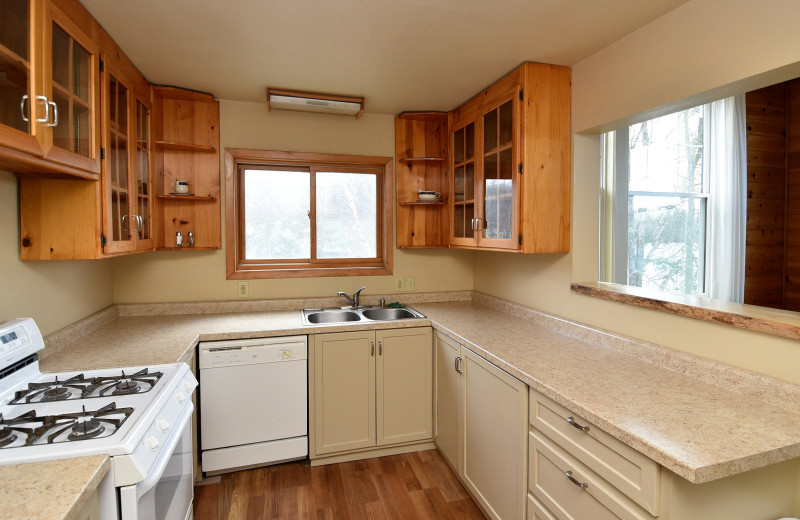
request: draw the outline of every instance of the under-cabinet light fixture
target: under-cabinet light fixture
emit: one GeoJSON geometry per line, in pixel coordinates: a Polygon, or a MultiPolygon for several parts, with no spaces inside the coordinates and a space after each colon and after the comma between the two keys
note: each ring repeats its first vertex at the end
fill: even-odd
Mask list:
{"type": "Polygon", "coordinates": [[[277,89],[267,87],[267,102],[268,110],[279,109],[353,116],[357,119],[364,113],[364,97],[345,96],[277,89]]]}

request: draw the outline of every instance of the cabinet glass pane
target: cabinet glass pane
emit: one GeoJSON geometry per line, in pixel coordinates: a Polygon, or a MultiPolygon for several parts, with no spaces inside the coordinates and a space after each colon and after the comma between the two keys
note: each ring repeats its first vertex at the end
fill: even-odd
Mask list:
{"type": "Polygon", "coordinates": [[[455,168],[454,181],[454,201],[459,202],[464,201],[465,197],[464,187],[465,173],[465,166],[459,166],[455,168]]]}
{"type": "MultiPolygon", "coordinates": [[[[60,27],[55,22],[52,26],[52,61],[53,99],[57,107],[59,124],[54,128],[54,145],[85,157],[90,156],[90,149],[92,126],[91,97],[91,54],[75,41],[60,27]]],[[[56,118],[53,113],[50,120],[54,122],[56,118]]]]}
{"type": "Polygon", "coordinates": [[[485,237],[491,239],[508,239],[512,237],[512,181],[504,179],[486,179],[485,184],[486,195],[485,202],[485,212],[486,228],[484,232],[485,237]]]}
{"type": "Polygon", "coordinates": [[[464,186],[465,200],[473,200],[475,187],[474,184],[475,180],[474,172],[475,166],[473,161],[465,165],[465,177],[464,186]]]}
{"type": "Polygon", "coordinates": [[[499,107],[499,143],[501,146],[512,142],[513,118],[513,102],[510,100],[499,107]]]}
{"type": "Polygon", "coordinates": [[[474,153],[475,142],[475,130],[474,123],[469,123],[465,128],[465,160],[473,159],[475,152],[474,153]]]}
{"type": "MultiPolygon", "coordinates": [[[[114,240],[129,240],[130,236],[131,223],[128,219],[129,210],[127,206],[128,198],[128,130],[127,121],[128,89],[111,74],[109,81],[109,151],[107,161],[107,170],[112,199],[119,206],[112,209],[111,224],[114,231],[113,236],[114,240]],[[123,230],[123,220],[125,225],[123,230]]],[[[135,223],[132,227],[136,227],[135,223]]]]}
{"type": "Polygon", "coordinates": [[[496,178],[503,179],[512,179],[512,148],[508,148],[503,150],[499,154],[499,158],[497,174],[496,178]]]}
{"type": "Polygon", "coordinates": [[[463,128],[454,132],[454,162],[459,163],[464,161],[464,151],[465,153],[464,145],[465,131],[463,128]]]}
{"type": "Polygon", "coordinates": [[[498,117],[498,110],[496,109],[484,115],[483,122],[484,120],[484,151],[490,151],[497,147],[498,117]]]}
{"type": "Polygon", "coordinates": [[[454,207],[454,222],[453,235],[457,238],[472,238],[474,234],[472,228],[472,221],[474,217],[474,205],[470,203],[466,204],[456,204],[454,207]]]}
{"type": "Polygon", "coordinates": [[[136,161],[137,183],[138,213],[142,220],[142,228],[139,233],[140,238],[147,239],[151,238],[151,221],[149,211],[150,194],[149,185],[149,110],[141,102],[137,100],[136,105],[136,161]]]}
{"type": "Polygon", "coordinates": [[[24,120],[30,116],[29,83],[30,72],[29,53],[29,31],[30,25],[28,0],[1,0],[0,5],[0,124],[28,133],[30,132],[30,122],[24,120]]]}

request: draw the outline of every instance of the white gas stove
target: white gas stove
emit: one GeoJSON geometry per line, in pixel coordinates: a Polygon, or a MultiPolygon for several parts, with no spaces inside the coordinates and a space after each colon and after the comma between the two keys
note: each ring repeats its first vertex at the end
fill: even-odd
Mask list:
{"type": "Polygon", "coordinates": [[[108,476],[116,490],[112,496],[101,496],[101,518],[183,520],[191,516],[193,469],[191,422],[193,408],[191,396],[198,383],[185,363],[178,364],[47,374],[40,373],[37,353],[45,346],[34,320],[22,319],[0,325],[0,465],[5,465],[104,454],[111,455],[112,469],[108,476]]]}

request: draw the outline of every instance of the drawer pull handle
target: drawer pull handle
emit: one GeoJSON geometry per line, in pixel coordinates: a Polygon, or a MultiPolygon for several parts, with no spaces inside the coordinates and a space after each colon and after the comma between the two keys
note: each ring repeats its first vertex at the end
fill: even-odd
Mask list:
{"type": "Polygon", "coordinates": [[[581,488],[584,489],[588,487],[588,483],[578,481],[578,480],[573,477],[572,472],[571,470],[567,470],[565,473],[566,476],[572,483],[581,488]]]}
{"type": "Polygon", "coordinates": [[[578,429],[584,432],[589,431],[590,427],[591,426],[583,426],[574,421],[573,417],[571,416],[566,418],[566,420],[569,424],[578,429]]]}

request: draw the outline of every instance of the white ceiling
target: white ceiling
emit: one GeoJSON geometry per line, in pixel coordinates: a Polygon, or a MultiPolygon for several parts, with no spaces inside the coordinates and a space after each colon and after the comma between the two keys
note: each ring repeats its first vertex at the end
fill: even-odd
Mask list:
{"type": "Polygon", "coordinates": [[[80,0],[151,82],[207,91],[222,99],[264,102],[266,86],[366,97],[366,112],[388,114],[411,110],[450,110],[526,60],[572,66],[688,0],[245,0],[80,0]]]}

